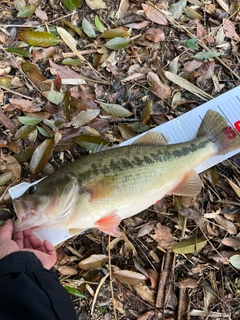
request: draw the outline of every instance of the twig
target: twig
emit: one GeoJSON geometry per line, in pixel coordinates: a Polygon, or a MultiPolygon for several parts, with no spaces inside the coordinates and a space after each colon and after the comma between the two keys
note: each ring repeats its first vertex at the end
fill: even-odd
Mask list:
{"type": "MultiPolygon", "coordinates": [[[[183,30],[186,33],[193,39],[197,38],[188,30],[175,20],[167,15],[166,14],[166,13],[156,6],[149,1],[148,2],[149,6],[150,5],[163,14],[169,21],[169,22],[183,30]]],[[[226,63],[222,61],[219,57],[214,57],[217,61],[233,75],[239,80],[240,80],[240,77],[233,71],[228,67],[226,63]]],[[[201,40],[197,39],[197,43],[203,48],[208,51],[211,51],[206,45],[201,42],[201,40]]],[[[236,14],[239,11],[236,11],[236,12],[229,17],[229,18],[236,14]]],[[[218,26],[221,27],[222,25],[218,26]]]]}
{"type": "Polygon", "coordinates": [[[9,89],[2,86],[0,86],[0,89],[5,90],[7,92],[9,92],[13,94],[18,95],[29,100],[34,100],[34,99],[30,97],[17,92],[9,89]]]}
{"type": "Polygon", "coordinates": [[[93,315],[95,304],[100,290],[103,284],[109,275],[109,273],[107,273],[101,280],[99,283],[95,293],[94,296],[91,309],[91,315],[93,315]]]}

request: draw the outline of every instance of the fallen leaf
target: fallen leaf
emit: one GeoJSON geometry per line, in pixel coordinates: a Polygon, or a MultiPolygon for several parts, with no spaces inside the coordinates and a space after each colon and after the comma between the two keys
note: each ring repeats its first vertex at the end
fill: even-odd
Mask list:
{"type": "Polygon", "coordinates": [[[232,265],[234,267],[237,269],[240,269],[240,254],[236,254],[238,255],[234,255],[229,258],[229,261],[232,265]]]}
{"type": "Polygon", "coordinates": [[[225,238],[221,240],[222,244],[233,248],[234,249],[240,249],[240,239],[236,238],[225,238]]]}
{"type": "Polygon", "coordinates": [[[89,109],[85,111],[81,111],[77,116],[73,118],[71,122],[69,122],[66,126],[68,127],[73,126],[74,128],[78,128],[84,125],[92,120],[98,116],[100,112],[100,110],[94,109],[89,109]]]}
{"type": "Polygon", "coordinates": [[[167,250],[172,249],[174,243],[175,243],[173,235],[171,234],[171,230],[169,227],[161,225],[161,223],[157,223],[156,227],[154,229],[155,234],[150,234],[151,237],[157,242],[158,246],[167,250]]]}
{"type": "Polygon", "coordinates": [[[126,27],[138,30],[142,29],[150,25],[151,23],[151,22],[147,20],[143,20],[145,21],[142,21],[138,23],[132,23],[124,25],[126,26],[126,27]]]}
{"type": "Polygon", "coordinates": [[[229,264],[229,258],[237,253],[234,251],[221,251],[218,253],[210,256],[210,258],[219,263],[228,264],[229,264]]]}
{"type": "Polygon", "coordinates": [[[238,196],[239,198],[240,196],[240,187],[234,183],[234,182],[227,178],[228,181],[230,185],[235,192],[238,196]]]}
{"type": "Polygon", "coordinates": [[[54,35],[50,33],[46,32],[36,31],[30,30],[26,30],[24,31],[20,31],[17,36],[20,40],[25,42],[30,45],[35,46],[43,47],[47,47],[55,45],[59,42],[59,39],[54,35]]]}
{"type": "Polygon", "coordinates": [[[117,270],[119,271],[114,271],[113,274],[114,277],[121,282],[130,285],[138,285],[140,282],[145,283],[145,282],[147,279],[147,277],[140,273],[132,271],[126,270],[117,270]]]}
{"type": "Polygon", "coordinates": [[[150,83],[152,92],[162,99],[167,99],[171,94],[171,90],[170,86],[167,85],[161,82],[157,74],[153,73],[154,72],[149,72],[147,76],[147,81],[150,83]]]}
{"type": "Polygon", "coordinates": [[[29,167],[32,174],[38,173],[47,163],[51,156],[53,147],[53,141],[52,139],[48,139],[44,141],[35,149],[31,159],[29,167]]]}
{"type": "Polygon", "coordinates": [[[189,239],[183,240],[173,245],[172,250],[174,253],[183,254],[193,253],[197,251],[199,251],[207,244],[207,240],[203,238],[191,238],[189,239]]]}
{"type": "Polygon", "coordinates": [[[100,102],[99,103],[103,110],[109,114],[114,116],[117,117],[128,117],[132,115],[133,113],[129,111],[129,110],[125,108],[120,105],[116,104],[112,104],[100,102]]]}
{"type": "Polygon", "coordinates": [[[236,234],[237,232],[237,230],[234,224],[229,220],[225,218],[221,215],[219,214],[217,214],[213,216],[213,218],[218,225],[219,225],[223,228],[229,233],[232,234],[236,234]]]}
{"type": "Polygon", "coordinates": [[[120,27],[119,28],[111,29],[104,31],[100,36],[100,38],[111,39],[118,37],[126,38],[130,36],[129,32],[124,28],[120,27]]]}
{"type": "Polygon", "coordinates": [[[108,260],[108,256],[101,254],[94,254],[89,257],[79,262],[78,267],[84,270],[93,270],[98,268],[104,265],[108,260]]]}
{"type": "Polygon", "coordinates": [[[165,35],[163,31],[163,30],[155,28],[150,28],[146,31],[145,36],[147,39],[156,43],[156,42],[160,42],[165,40],[165,35]]]}
{"type": "Polygon", "coordinates": [[[205,92],[194,85],[190,82],[181,77],[167,71],[165,71],[164,74],[169,80],[177,84],[181,87],[196,95],[204,100],[207,100],[212,99],[212,96],[211,96],[205,92]]]}
{"type": "Polygon", "coordinates": [[[151,20],[151,21],[161,25],[167,25],[168,23],[167,19],[164,14],[163,14],[158,10],[156,9],[152,6],[146,4],[142,4],[142,7],[148,19],[151,20]]]}
{"type": "Polygon", "coordinates": [[[78,45],[76,41],[64,28],[58,27],[57,28],[57,32],[58,32],[60,36],[63,40],[68,46],[78,57],[81,61],[85,61],[86,60],[77,49],[77,45],[78,45]]]}
{"type": "Polygon", "coordinates": [[[240,40],[240,36],[236,33],[235,28],[235,26],[229,19],[223,18],[223,29],[227,38],[228,38],[238,41],[240,40]]]}
{"type": "Polygon", "coordinates": [[[67,276],[73,276],[78,274],[78,272],[74,267],[70,266],[62,266],[58,267],[58,270],[60,274],[67,276]]]}
{"type": "Polygon", "coordinates": [[[82,28],[85,34],[90,38],[95,38],[96,36],[95,30],[94,29],[92,25],[87,19],[83,18],[82,23],[82,28]]]}
{"type": "Polygon", "coordinates": [[[68,10],[72,11],[80,7],[81,3],[80,0],[63,0],[63,2],[67,9],[70,9],[68,10]]]}
{"type": "Polygon", "coordinates": [[[131,44],[131,40],[128,38],[116,37],[108,41],[105,45],[108,49],[114,50],[118,50],[126,48],[131,44]]]}
{"type": "Polygon", "coordinates": [[[181,17],[183,10],[183,9],[186,5],[187,4],[187,0],[180,0],[170,6],[169,10],[172,14],[173,19],[179,19],[181,17]]]}
{"type": "Polygon", "coordinates": [[[95,10],[104,9],[106,8],[106,3],[102,0],[85,0],[86,4],[88,5],[91,10],[95,10]]]}
{"type": "Polygon", "coordinates": [[[119,19],[124,18],[126,15],[127,11],[129,7],[129,0],[121,0],[119,7],[116,14],[116,18],[119,19]]]}
{"type": "Polygon", "coordinates": [[[141,123],[142,125],[146,124],[149,120],[151,115],[153,103],[154,102],[150,99],[148,99],[144,106],[142,111],[141,114],[141,123]]]}
{"type": "Polygon", "coordinates": [[[201,19],[203,18],[202,15],[201,15],[196,11],[190,7],[188,6],[187,6],[183,8],[183,10],[187,17],[189,17],[191,19],[201,19]]]}
{"type": "Polygon", "coordinates": [[[4,154],[2,151],[0,154],[0,171],[5,172],[11,171],[11,179],[12,183],[17,184],[15,183],[19,182],[21,175],[21,167],[18,162],[14,157],[9,154],[4,154]]]}
{"type": "Polygon", "coordinates": [[[40,8],[36,8],[35,13],[35,14],[39,19],[43,21],[47,21],[48,19],[48,17],[45,11],[41,10],[40,8]]]}
{"type": "Polygon", "coordinates": [[[36,105],[33,100],[19,99],[11,99],[13,98],[9,99],[10,102],[14,107],[15,108],[22,110],[24,112],[30,112],[28,113],[38,112],[42,110],[42,108],[37,106],[36,105]]]}

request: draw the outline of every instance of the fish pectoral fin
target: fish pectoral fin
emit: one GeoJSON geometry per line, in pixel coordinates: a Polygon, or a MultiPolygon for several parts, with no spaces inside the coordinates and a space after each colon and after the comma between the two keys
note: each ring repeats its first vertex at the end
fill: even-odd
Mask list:
{"type": "Polygon", "coordinates": [[[172,194],[186,196],[196,196],[201,190],[202,186],[202,182],[199,176],[195,170],[190,170],[185,176],[183,180],[175,189],[171,191],[172,194]]]}
{"type": "Polygon", "coordinates": [[[105,176],[98,179],[95,181],[87,183],[85,187],[84,185],[84,191],[89,193],[90,195],[90,201],[98,200],[106,197],[112,195],[110,194],[114,191],[115,187],[114,188],[116,177],[114,176],[105,176]]]}
{"type": "Polygon", "coordinates": [[[132,144],[133,145],[153,145],[167,145],[167,141],[163,134],[159,132],[154,131],[145,134],[139,138],[135,140],[132,144]]]}
{"type": "Polygon", "coordinates": [[[119,230],[118,226],[121,221],[121,218],[115,213],[113,213],[109,215],[102,218],[97,221],[96,222],[94,225],[96,228],[105,233],[115,237],[120,237],[121,235],[120,228],[119,230]]]}

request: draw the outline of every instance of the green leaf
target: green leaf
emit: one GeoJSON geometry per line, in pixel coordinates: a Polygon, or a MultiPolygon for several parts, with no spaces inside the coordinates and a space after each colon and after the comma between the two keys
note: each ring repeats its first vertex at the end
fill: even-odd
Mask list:
{"type": "Polygon", "coordinates": [[[117,50],[126,48],[131,44],[131,40],[129,38],[125,38],[118,37],[114,38],[108,41],[105,45],[107,48],[113,50],[117,50]]]}
{"type": "Polygon", "coordinates": [[[94,31],[93,27],[89,21],[84,18],[83,19],[82,24],[82,28],[85,34],[87,34],[87,36],[91,38],[95,38],[96,36],[95,29],[94,31]]]}
{"type": "Polygon", "coordinates": [[[62,19],[61,22],[62,22],[67,26],[73,31],[79,35],[80,36],[84,35],[83,34],[82,30],[78,27],[79,26],[74,25],[66,20],[62,19]]]}
{"type": "Polygon", "coordinates": [[[128,31],[127,31],[122,28],[114,28],[116,29],[112,29],[104,31],[101,35],[100,38],[110,39],[117,38],[129,38],[130,35],[128,31]]]}
{"type": "Polygon", "coordinates": [[[40,133],[41,134],[46,137],[49,138],[51,137],[49,133],[43,128],[41,126],[37,126],[37,128],[40,133]]]}
{"type": "Polygon", "coordinates": [[[39,32],[31,30],[26,30],[18,33],[18,38],[22,41],[32,46],[47,47],[55,45],[59,42],[59,39],[54,35],[50,33],[46,32],[39,32]]]}
{"type": "Polygon", "coordinates": [[[104,111],[110,114],[111,115],[118,117],[128,117],[132,115],[133,113],[128,110],[120,105],[116,104],[102,103],[101,101],[100,105],[104,111]]]}
{"type": "Polygon", "coordinates": [[[11,53],[14,53],[23,57],[28,57],[29,55],[29,53],[26,49],[13,47],[9,47],[8,49],[7,47],[7,51],[11,53]]]}
{"type": "Polygon", "coordinates": [[[35,125],[39,123],[44,119],[40,118],[37,118],[29,116],[19,116],[18,119],[22,124],[27,125],[35,125]]]}
{"type": "MultiPolygon", "coordinates": [[[[102,137],[94,136],[82,135],[77,137],[76,137],[72,140],[75,142],[81,146],[81,147],[90,151],[96,151],[96,149],[100,152],[99,147],[103,146],[107,146],[108,142],[101,138],[102,137]]],[[[105,147],[104,148],[105,150],[105,147]]]]}
{"type": "Polygon", "coordinates": [[[51,102],[56,105],[60,104],[63,101],[64,97],[64,93],[52,90],[52,91],[43,92],[43,95],[51,102]]]}
{"type": "Polygon", "coordinates": [[[39,172],[47,163],[51,156],[53,147],[53,141],[52,139],[48,139],[44,141],[35,149],[30,162],[30,170],[31,174],[34,174],[39,172]]]}
{"type": "Polygon", "coordinates": [[[25,138],[32,132],[36,129],[36,126],[35,125],[31,126],[33,125],[25,125],[21,127],[15,134],[15,139],[17,140],[25,138]]]}
{"type": "Polygon", "coordinates": [[[30,16],[34,13],[36,9],[36,5],[34,4],[32,5],[28,5],[21,8],[17,15],[17,17],[22,18],[26,18],[30,16]]]}
{"type": "Polygon", "coordinates": [[[133,122],[135,123],[131,123],[129,127],[135,132],[144,132],[148,130],[149,130],[150,126],[148,125],[142,125],[141,122],[133,122]]]}
{"type": "Polygon", "coordinates": [[[78,58],[75,59],[71,58],[66,58],[64,59],[63,59],[61,63],[64,65],[66,65],[77,66],[81,64],[81,60],[78,58]]]}
{"type": "Polygon", "coordinates": [[[30,146],[32,147],[27,147],[26,150],[22,151],[21,151],[17,154],[13,157],[19,162],[23,162],[26,161],[31,158],[32,155],[36,147],[34,146],[30,146]]]}
{"type": "Polygon", "coordinates": [[[85,0],[86,4],[90,7],[91,10],[95,10],[104,9],[106,8],[106,5],[104,1],[102,0],[85,0]]]}
{"type": "Polygon", "coordinates": [[[95,25],[98,31],[102,33],[103,32],[107,29],[106,28],[100,19],[98,15],[96,15],[95,18],[95,25]]]}
{"type": "Polygon", "coordinates": [[[71,294],[77,297],[83,298],[87,299],[80,291],[70,286],[66,286],[65,284],[64,288],[71,294]]]}
{"type": "Polygon", "coordinates": [[[201,52],[197,53],[194,57],[197,59],[201,60],[204,59],[208,59],[216,57],[223,55],[224,54],[218,53],[220,52],[211,51],[207,51],[205,52],[201,52]]]}
{"type": "Polygon", "coordinates": [[[82,5],[81,4],[80,0],[63,0],[63,2],[67,9],[70,9],[68,10],[73,11],[73,10],[78,8],[82,5]]]}
{"type": "Polygon", "coordinates": [[[187,2],[186,0],[180,0],[175,3],[171,5],[169,10],[172,14],[172,18],[177,19],[179,19],[181,17],[183,10],[184,7],[186,6],[187,2]]]}
{"type": "Polygon", "coordinates": [[[229,258],[229,261],[232,265],[234,267],[237,269],[240,269],[240,255],[238,254],[234,255],[229,258]]]}
{"type": "Polygon", "coordinates": [[[185,43],[186,47],[187,47],[194,50],[198,50],[199,48],[196,44],[197,39],[195,38],[194,38],[187,40],[185,43]]]}
{"type": "Polygon", "coordinates": [[[206,239],[202,238],[189,238],[191,239],[183,240],[175,244],[172,249],[172,250],[174,253],[183,254],[193,253],[197,251],[199,251],[206,245],[207,241],[206,239]]]}

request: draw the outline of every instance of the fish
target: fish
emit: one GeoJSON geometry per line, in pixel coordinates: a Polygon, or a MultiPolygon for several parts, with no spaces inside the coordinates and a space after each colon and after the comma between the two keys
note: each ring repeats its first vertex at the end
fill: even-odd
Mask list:
{"type": "Polygon", "coordinates": [[[114,237],[120,237],[119,225],[122,220],[139,213],[157,202],[167,194],[187,196],[195,196],[201,191],[202,181],[194,168],[206,160],[217,154],[224,154],[240,147],[240,138],[238,132],[230,126],[223,116],[210,108],[206,113],[200,125],[196,137],[192,140],[177,144],[167,144],[163,136],[157,132],[149,132],[137,139],[133,144],[109,149],[92,154],[84,156],[58,169],[53,173],[36,184],[29,187],[21,197],[12,200],[17,217],[14,225],[16,232],[25,230],[29,228],[67,228],[81,231],[86,229],[95,228],[114,237]]]}

